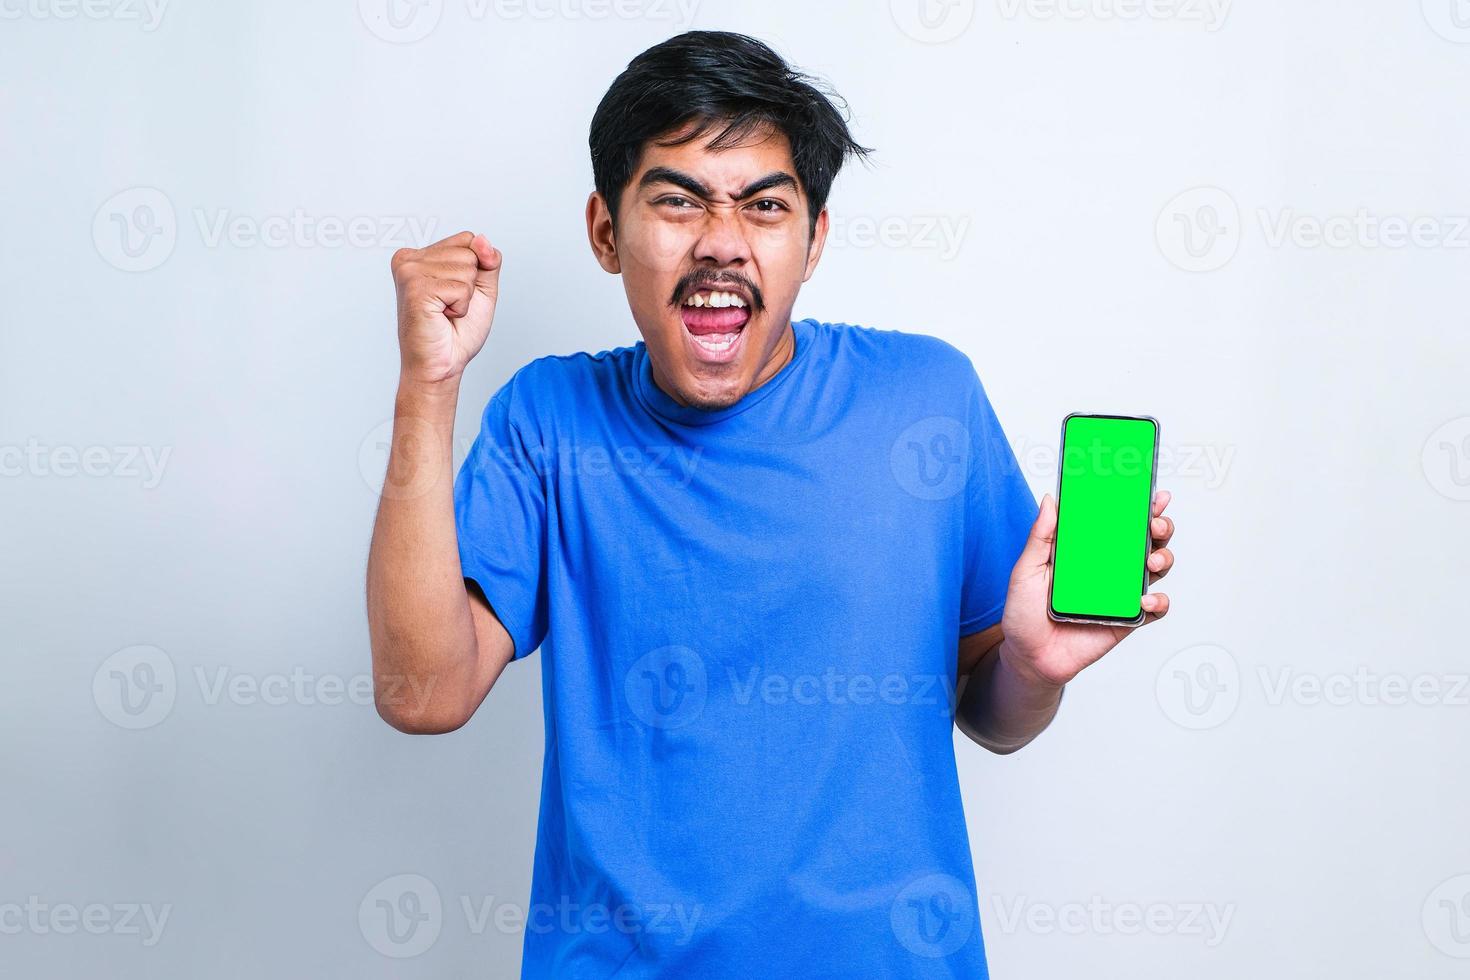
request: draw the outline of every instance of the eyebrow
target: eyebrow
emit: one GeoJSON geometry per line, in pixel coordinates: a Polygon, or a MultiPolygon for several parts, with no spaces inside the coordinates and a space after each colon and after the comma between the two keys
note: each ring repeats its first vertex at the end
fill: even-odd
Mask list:
{"type": "MultiPolygon", "coordinates": [[[[657,166],[645,172],[639,182],[639,189],[657,183],[671,183],[684,189],[690,193],[707,200],[713,196],[709,187],[695,177],[669,167],[657,166]]],[[[774,171],[751,182],[733,195],[733,200],[740,201],[764,191],[779,187],[797,188],[797,182],[793,176],[783,171],[774,171]]]]}

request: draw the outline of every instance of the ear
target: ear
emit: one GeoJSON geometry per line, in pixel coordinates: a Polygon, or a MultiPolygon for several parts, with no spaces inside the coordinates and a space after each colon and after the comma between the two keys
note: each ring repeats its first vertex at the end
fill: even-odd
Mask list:
{"type": "Polygon", "coordinates": [[[829,216],[827,208],[823,207],[818,216],[812,234],[812,239],[808,247],[808,255],[803,277],[803,282],[808,281],[815,271],[822,254],[829,227],[829,216]]]}
{"type": "Polygon", "coordinates": [[[586,208],[586,219],[589,242],[595,257],[602,268],[610,274],[618,274],[622,271],[618,257],[610,212],[601,194],[594,191],[589,197],[586,208]]]}

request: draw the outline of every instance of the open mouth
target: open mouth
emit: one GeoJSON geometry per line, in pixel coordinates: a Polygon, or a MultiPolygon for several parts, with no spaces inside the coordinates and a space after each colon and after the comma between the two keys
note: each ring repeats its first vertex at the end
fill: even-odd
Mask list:
{"type": "Polygon", "coordinates": [[[712,363],[724,363],[734,359],[738,352],[744,329],[751,317],[749,300],[738,290],[702,287],[686,297],[681,307],[681,317],[694,355],[700,360],[712,363]]]}

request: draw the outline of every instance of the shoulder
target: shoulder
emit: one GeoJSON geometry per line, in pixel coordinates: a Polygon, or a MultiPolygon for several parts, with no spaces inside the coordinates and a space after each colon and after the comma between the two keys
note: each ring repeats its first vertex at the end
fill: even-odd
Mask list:
{"type": "Polygon", "coordinates": [[[595,353],[579,352],[541,356],[520,367],[492,398],[490,405],[506,413],[514,424],[528,430],[538,428],[540,421],[572,410],[585,410],[602,398],[625,389],[633,377],[636,349],[636,345],[607,349],[595,353]]]}
{"type": "Polygon", "coordinates": [[[860,362],[864,373],[870,377],[888,377],[901,384],[913,383],[967,391],[978,384],[978,375],[969,356],[949,342],[935,336],[904,330],[879,328],[843,323],[817,323],[818,338],[823,338],[834,354],[860,362]]]}

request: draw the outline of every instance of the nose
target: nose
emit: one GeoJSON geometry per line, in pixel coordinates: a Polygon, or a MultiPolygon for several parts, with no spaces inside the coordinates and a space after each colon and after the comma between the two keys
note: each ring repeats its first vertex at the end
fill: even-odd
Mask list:
{"type": "Polygon", "coordinates": [[[750,259],[750,249],[738,214],[729,209],[715,208],[708,212],[699,238],[695,245],[694,258],[698,261],[709,261],[720,267],[742,265],[750,259]]]}

